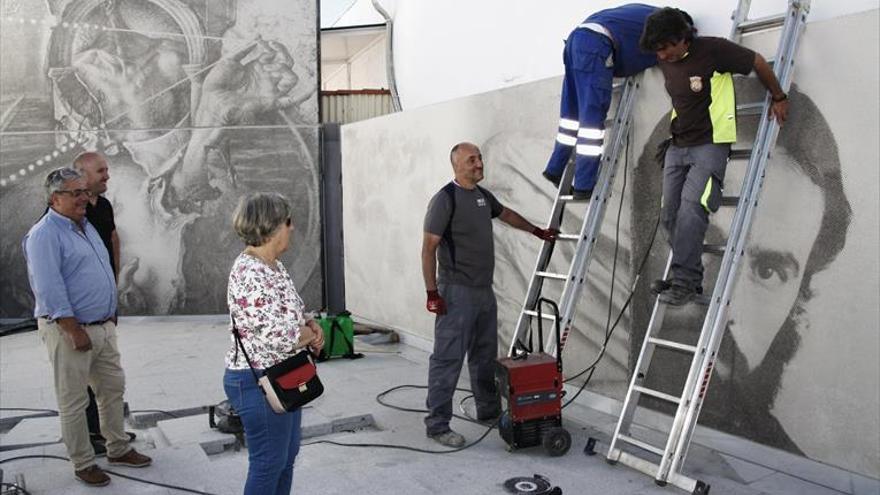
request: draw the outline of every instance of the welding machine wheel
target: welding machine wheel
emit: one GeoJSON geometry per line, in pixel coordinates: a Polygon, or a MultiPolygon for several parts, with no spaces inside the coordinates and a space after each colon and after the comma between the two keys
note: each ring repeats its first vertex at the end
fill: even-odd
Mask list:
{"type": "Polygon", "coordinates": [[[567,453],[571,446],[572,441],[570,433],[562,427],[556,427],[547,431],[542,440],[543,446],[547,453],[552,457],[562,456],[567,453]]]}

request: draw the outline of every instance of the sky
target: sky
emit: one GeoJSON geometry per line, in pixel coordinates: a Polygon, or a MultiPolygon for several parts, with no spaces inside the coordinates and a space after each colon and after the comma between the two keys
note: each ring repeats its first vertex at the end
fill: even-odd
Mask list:
{"type": "Polygon", "coordinates": [[[339,17],[355,0],[320,0],[321,16],[321,23],[322,27],[326,27],[332,25],[339,17]]]}

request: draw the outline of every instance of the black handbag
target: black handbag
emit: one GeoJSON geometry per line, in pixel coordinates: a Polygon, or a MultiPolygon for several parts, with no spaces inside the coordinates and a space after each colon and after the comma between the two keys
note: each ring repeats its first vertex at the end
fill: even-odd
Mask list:
{"type": "Polygon", "coordinates": [[[279,414],[296,410],[323,394],[324,388],[317,374],[317,369],[311,354],[306,348],[292,356],[264,370],[262,376],[258,376],[242,343],[233,318],[232,323],[232,332],[257,382],[273,411],[279,414]]]}

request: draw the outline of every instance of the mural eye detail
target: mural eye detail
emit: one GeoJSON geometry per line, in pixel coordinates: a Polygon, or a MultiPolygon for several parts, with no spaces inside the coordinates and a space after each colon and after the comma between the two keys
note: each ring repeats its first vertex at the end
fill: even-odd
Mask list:
{"type": "Polygon", "coordinates": [[[788,258],[791,256],[779,252],[762,250],[756,250],[750,253],[749,270],[750,276],[757,282],[765,286],[774,288],[786,283],[797,274],[798,270],[797,264],[788,258]]]}

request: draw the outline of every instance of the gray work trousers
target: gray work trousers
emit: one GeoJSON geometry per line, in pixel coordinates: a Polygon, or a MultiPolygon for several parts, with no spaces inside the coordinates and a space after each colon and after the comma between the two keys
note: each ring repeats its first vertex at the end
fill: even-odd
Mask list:
{"type": "Polygon", "coordinates": [[[453,409],[453,398],[460,374],[465,355],[467,355],[471,386],[474,396],[478,419],[496,417],[500,411],[500,402],[494,378],[497,355],[497,307],[495,295],[491,286],[480,287],[446,284],[442,284],[437,288],[447,304],[447,314],[436,316],[433,352],[429,361],[427,405],[429,413],[425,419],[426,429],[429,436],[448,431],[453,409]]]}
{"type": "Polygon", "coordinates": [[[704,237],[709,223],[709,214],[716,212],[721,203],[723,183],[731,144],[709,144],[687,147],[670,146],[665,156],[662,218],[673,252],[670,272],[672,283],[693,289],[701,285],[703,276],[702,254],[704,237]]]}

